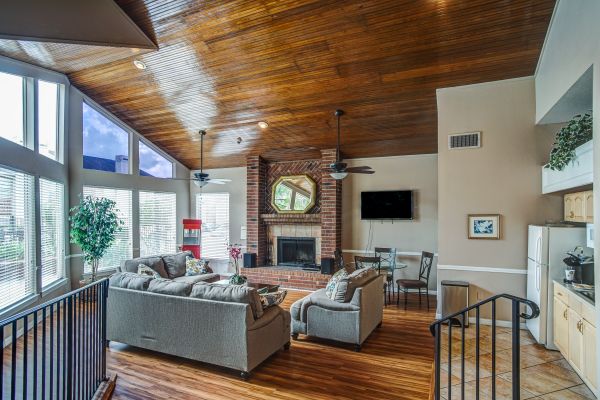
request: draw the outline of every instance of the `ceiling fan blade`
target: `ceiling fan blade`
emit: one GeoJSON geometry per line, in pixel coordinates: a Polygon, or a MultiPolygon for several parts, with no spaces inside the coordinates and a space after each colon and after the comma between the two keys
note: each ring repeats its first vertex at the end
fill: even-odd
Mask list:
{"type": "Polygon", "coordinates": [[[217,183],[217,182],[222,183],[226,183],[231,182],[231,179],[212,178],[210,178],[210,182],[217,183]]]}
{"type": "Polygon", "coordinates": [[[346,172],[354,172],[359,171],[372,170],[372,168],[368,166],[359,166],[357,167],[350,167],[346,168],[346,172]]]}
{"type": "Polygon", "coordinates": [[[212,179],[210,179],[206,181],[207,183],[212,184],[225,185],[227,182],[220,180],[212,179]]]}
{"type": "Polygon", "coordinates": [[[346,172],[350,173],[367,174],[373,174],[376,172],[373,170],[357,170],[353,171],[347,170],[346,172]]]}

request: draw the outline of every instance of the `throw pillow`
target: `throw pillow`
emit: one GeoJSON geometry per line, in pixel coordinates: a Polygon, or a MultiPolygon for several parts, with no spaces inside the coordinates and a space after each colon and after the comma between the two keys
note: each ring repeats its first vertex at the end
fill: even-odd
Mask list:
{"type": "Polygon", "coordinates": [[[279,290],[275,292],[265,293],[260,294],[260,299],[262,304],[263,310],[269,307],[281,304],[284,300],[287,294],[287,290],[279,290]]]}
{"type": "Polygon", "coordinates": [[[350,266],[345,266],[347,267],[342,268],[336,272],[334,274],[330,279],[326,287],[326,294],[328,298],[333,299],[335,289],[338,281],[345,277],[347,277],[350,273],[354,272],[354,268],[350,266]]]}
{"type": "Polygon", "coordinates": [[[191,276],[201,274],[206,274],[214,272],[209,266],[209,261],[207,260],[198,259],[187,256],[186,259],[186,276],[191,276]]]}
{"type": "Polygon", "coordinates": [[[148,266],[144,264],[139,264],[137,270],[137,274],[147,276],[149,276],[153,278],[161,278],[160,274],[148,266]]]}

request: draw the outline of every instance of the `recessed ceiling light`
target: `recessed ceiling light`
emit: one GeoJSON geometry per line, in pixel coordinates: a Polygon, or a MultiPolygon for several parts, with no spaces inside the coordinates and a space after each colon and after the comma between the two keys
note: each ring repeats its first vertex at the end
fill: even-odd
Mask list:
{"type": "Polygon", "coordinates": [[[134,66],[140,70],[145,70],[147,67],[145,63],[137,59],[133,61],[134,66]]]}
{"type": "Polygon", "coordinates": [[[259,123],[258,121],[258,125],[261,129],[265,129],[269,127],[269,124],[265,121],[260,121],[259,123]]]}

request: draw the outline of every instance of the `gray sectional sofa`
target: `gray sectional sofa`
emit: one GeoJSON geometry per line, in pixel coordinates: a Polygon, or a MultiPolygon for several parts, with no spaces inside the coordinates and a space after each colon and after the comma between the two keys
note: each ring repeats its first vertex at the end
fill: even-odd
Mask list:
{"type": "Polygon", "coordinates": [[[297,339],[299,334],[302,334],[354,344],[356,351],[360,351],[362,344],[376,327],[381,325],[383,314],[383,293],[384,277],[371,270],[356,271],[337,283],[336,288],[339,292],[334,294],[338,300],[333,300],[328,297],[325,289],[320,289],[297,301],[291,306],[292,328],[292,338],[297,339]]]}
{"type": "MultiPolygon", "coordinates": [[[[180,255],[156,257],[163,260],[166,275],[174,278],[154,278],[130,272],[139,260],[124,263],[120,271],[110,278],[107,312],[107,339],[151,350],[209,363],[240,371],[242,378],[248,378],[250,371],[280,349],[289,347],[290,335],[290,313],[276,305],[263,310],[259,296],[255,289],[243,286],[224,285],[189,279],[177,279],[180,271],[171,261],[181,259],[180,255]]],[[[153,269],[162,266],[158,259],[153,269]]]]}

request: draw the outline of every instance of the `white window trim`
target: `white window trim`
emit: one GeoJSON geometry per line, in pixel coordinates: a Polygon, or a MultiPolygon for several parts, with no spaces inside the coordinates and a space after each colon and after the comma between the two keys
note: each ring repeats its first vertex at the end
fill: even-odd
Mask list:
{"type": "Polygon", "coordinates": [[[176,168],[175,161],[168,155],[164,152],[157,146],[148,140],[142,137],[138,137],[138,150],[137,165],[138,163],[137,171],[137,175],[140,176],[140,171],[141,167],[139,151],[139,143],[142,143],[157,153],[171,163],[171,178],[151,177],[144,177],[144,178],[167,179],[171,179],[176,178],[176,168]]]}

